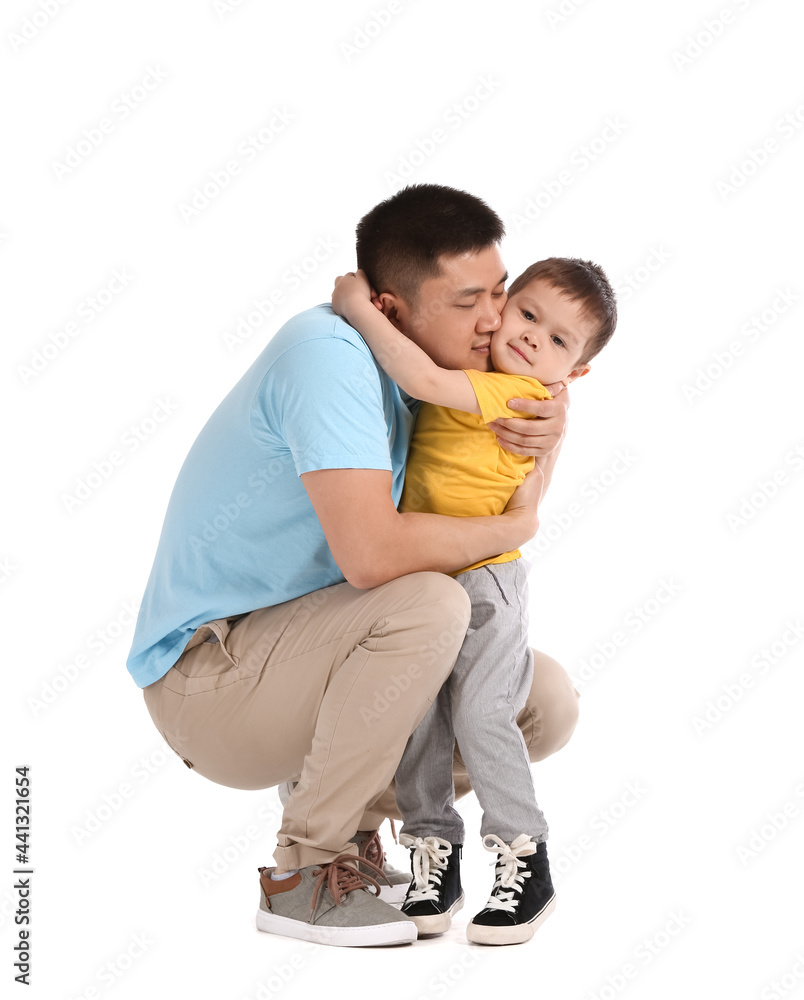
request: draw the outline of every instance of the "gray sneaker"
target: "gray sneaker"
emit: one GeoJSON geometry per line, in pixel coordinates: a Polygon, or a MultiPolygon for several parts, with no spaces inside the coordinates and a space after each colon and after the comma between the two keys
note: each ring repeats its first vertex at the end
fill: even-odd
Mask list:
{"type": "Polygon", "coordinates": [[[381,868],[383,874],[390,884],[381,886],[380,898],[393,905],[401,906],[404,900],[411,881],[411,876],[410,872],[401,871],[387,862],[378,830],[373,831],[359,831],[352,837],[352,841],[357,845],[361,862],[364,859],[381,868]]]}
{"type": "MultiPolygon", "coordinates": [[[[358,831],[351,839],[357,845],[360,856],[380,867],[389,884],[380,886],[380,898],[393,905],[400,906],[404,900],[411,880],[411,874],[396,868],[388,863],[379,836],[379,831],[358,831]]],[[[278,795],[282,806],[286,807],[297,781],[287,781],[278,785],[278,795]]]]}
{"type": "MultiPolygon", "coordinates": [[[[416,924],[369,889],[369,884],[379,891],[379,885],[373,877],[357,867],[355,855],[341,854],[328,864],[307,866],[294,875],[282,880],[271,880],[272,868],[260,867],[260,902],[255,924],[259,930],[322,944],[351,947],[404,944],[417,940],[416,924]]],[[[359,863],[382,878],[382,871],[364,859],[359,863]]]]}

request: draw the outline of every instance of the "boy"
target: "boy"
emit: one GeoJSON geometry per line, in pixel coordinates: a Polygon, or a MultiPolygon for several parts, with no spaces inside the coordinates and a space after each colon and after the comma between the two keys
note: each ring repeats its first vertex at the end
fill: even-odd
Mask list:
{"type": "MultiPolygon", "coordinates": [[[[476,563],[454,574],[472,599],[472,619],[456,664],[427,715],[410,739],[396,774],[396,798],[405,823],[399,841],[410,848],[413,878],[401,910],[415,921],[420,935],[445,933],[463,901],[458,864],[465,831],[453,804],[452,761],[456,738],[483,813],[481,832],[484,848],[497,854],[494,885],[486,907],[467,926],[467,938],[475,943],[508,944],[527,941],[555,907],[546,851],[547,824],[535,798],[527,751],[515,720],[532,681],[532,654],[527,641],[527,580],[516,550],[476,563]]],[[[489,348],[495,372],[442,369],[374,307],[366,276],[360,271],[336,279],[332,305],[364,337],[378,362],[403,391],[422,401],[411,444],[400,511],[420,511],[457,516],[500,514],[535,461],[503,450],[487,425],[499,417],[518,415],[506,405],[511,398],[552,398],[544,384],[569,383],[589,372],[588,362],[608,343],[617,322],[613,289],[599,265],[576,259],[551,258],[532,265],[514,281],[489,348]]]]}

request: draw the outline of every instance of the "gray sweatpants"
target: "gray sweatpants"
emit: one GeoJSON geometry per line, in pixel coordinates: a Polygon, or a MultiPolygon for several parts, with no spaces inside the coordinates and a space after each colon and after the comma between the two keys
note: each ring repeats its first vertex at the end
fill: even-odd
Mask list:
{"type": "Polygon", "coordinates": [[[454,667],[428,712],[409,739],[396,773],[396,798],[404,823],[401,831],[412,836],[438,836],[452,843],[464,843],[464,823],[454,807],[453,752],[456,739],[472,786],[483,810],[481,836],[494,833],[508,843],[524,832],[537,841],[547,840],[548,826],[536,801],[527,748],[515,718],[526,702],[533,676],[533,655],[528,642],[528,601],[527,574],[520,558],[507,563],[486,565],[455,577],[468,593],[472,603],[471,621],[454,667]]]}

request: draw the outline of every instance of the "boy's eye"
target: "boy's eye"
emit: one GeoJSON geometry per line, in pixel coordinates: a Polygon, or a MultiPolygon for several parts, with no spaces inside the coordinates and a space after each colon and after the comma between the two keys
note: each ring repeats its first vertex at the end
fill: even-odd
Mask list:
{"type": "Polygon", "coordinates": [[[562,347],[565,346],[563,341],[559,336],[555,335],[553,337],[553,341],[562,347]]]}
{"type": "Polygon", "coordinates": [[[522,313],[524,317],[525,318],[529,321],[530,321],[536,318],[534,316],[530,311],[526,310],[522,310],[522,313]]]}

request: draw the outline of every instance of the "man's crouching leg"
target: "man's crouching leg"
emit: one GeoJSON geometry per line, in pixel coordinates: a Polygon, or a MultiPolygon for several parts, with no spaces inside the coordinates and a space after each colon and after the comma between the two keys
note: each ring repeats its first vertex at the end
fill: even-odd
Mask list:
{"type": "Polygon", "coordinates": [[[390,784],[409,737],[424,716],[454,664],[467,630],[471,608],[465,590],[447,575],[429,572],[412,574],[362,593],[353,610],[354,620],[343,633],[351,649],[333,671],[319,708],[311,750],[305,759],[300,778],[285,807],[275,858],[283,869],[296,869],[313,864],[324,864],[346,851],[357,853],[351,839],[357,830],[377,829],[362,821],[367,805],[375,801],[390,784]]]}

